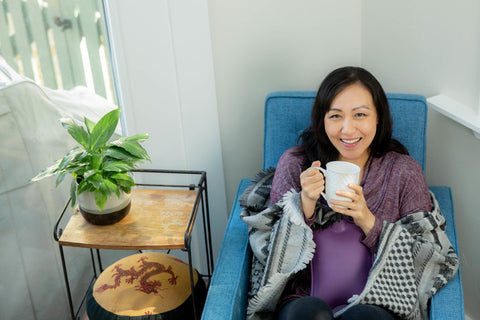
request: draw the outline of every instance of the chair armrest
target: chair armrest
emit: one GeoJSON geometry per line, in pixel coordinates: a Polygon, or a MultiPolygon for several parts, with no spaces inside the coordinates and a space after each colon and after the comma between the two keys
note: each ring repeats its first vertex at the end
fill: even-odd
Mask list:
{"type": "MultiPolygon", "coordinates": [[[[459,267],[458,271],[452,279],[438,292],[432,297],[430,307],[430,320],[451,319],[455,319],[464,320],[464,315],[463,294],[460,269],[459,267]]],[[[446,232],[453,247],[458,254],[458,247],[456,229],[454,215],[453,202],[450,187],[430,187],[430,189],[435,195],[438,201],[442,213],[446,219],[446,232]]]]}
{"type": "Polygon", "coordinates": [[[241,210],[238,199],[250,183],[250,179],[242,179],[239,185],[233,206],[221,246],[209,287],[208,293],[202,315],[202,320],[213,320],[222,319],[243,320],[245,319],[251,261],[251,252],[248,241],[248,233],[247,226],[239,217],[241,210]]]}

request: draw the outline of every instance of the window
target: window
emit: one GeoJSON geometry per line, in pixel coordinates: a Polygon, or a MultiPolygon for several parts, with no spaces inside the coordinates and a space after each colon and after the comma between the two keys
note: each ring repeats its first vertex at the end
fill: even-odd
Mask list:
{"type": "Polygon", "coordinates": [[[86,86],[115,104],[117,99],[114,90],[111,65],[106,38],[106,32],[102,1],[98,0],[0,0],[0,53],[9,65],[19,73],[33,80],[39,84],[54,89],[63,89],[67,90],[78,85],[86,86]]]}

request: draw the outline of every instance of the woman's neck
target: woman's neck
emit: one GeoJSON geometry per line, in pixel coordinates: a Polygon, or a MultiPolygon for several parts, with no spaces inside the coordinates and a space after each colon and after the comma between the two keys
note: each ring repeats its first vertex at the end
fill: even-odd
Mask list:
{"type": "Polygon", "coordinates": [[[342,161],[346,161],[357,165],[358,166],[363,170],[370,156],[370,152],[368,152],[361,157],[356,159],[347,159],[343,157],[340,155],[338,159],[338,160],[342,161]]]}

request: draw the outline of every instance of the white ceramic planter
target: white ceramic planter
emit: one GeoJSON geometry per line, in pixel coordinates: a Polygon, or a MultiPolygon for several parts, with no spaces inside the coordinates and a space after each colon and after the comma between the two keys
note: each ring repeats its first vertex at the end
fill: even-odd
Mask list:
{"type": "Polygon", "coordinates": [[[126,194],[122,190],[119,198],[117,195],[113,194],[108,198],[105,206],[102,211],[99,210],[95,202],[94,192],[84,192],[77,196],[77,199],[81,213],[88,222],[99,225],[113,224],[124,218],[128,213],[130,209],[130,194],[126,194]]]}

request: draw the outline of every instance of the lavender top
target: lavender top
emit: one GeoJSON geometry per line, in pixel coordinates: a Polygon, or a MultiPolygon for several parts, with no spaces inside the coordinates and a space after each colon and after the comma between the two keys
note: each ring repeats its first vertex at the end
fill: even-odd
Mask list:
{"type": "MultiPolygon", "coordinates": [[[[384,221],[395,222],[404,216],[414,212],[431,210],[431,202],[427,184],[421,166],[412,157],[394,152],[390,152],[380,158],[370,157],[366,164],[361,183],[368,208],[376,218],[374,227],[362,241],[368,247],[375,252],[384,221]]],[[[305,159],[305,155],[301,153],[302,147],[297,146],[287,150],[281,157],[278,163],[272,184],[270,195],[272,204],[280,200],[287,191],[292,189],[301,192],[300,176],[305,159]]]]}

